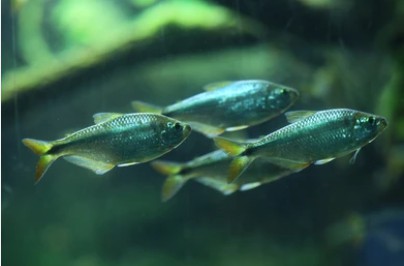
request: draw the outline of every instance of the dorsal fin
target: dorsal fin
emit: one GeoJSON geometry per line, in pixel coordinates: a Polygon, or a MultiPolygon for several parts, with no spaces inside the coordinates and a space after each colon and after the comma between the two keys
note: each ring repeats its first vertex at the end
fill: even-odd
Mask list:
{"type": "Polygon", "coordinates": [[[301,110],[299,111],[290,111],[285,113],[286,118],[289,123],[293,123],[299,121],[312,115],[318,111],[301,110]]]}
{"type": "Polygon", "coordinates": [[[235,82],[231,81],[221,81],[219,82],[211,83],[204,86],[203,89],[206,91],[214,91],[214,90],[222,88],[227,86],[235,82]]]}
{"type": "Polygon", "coordinates": [[[132,101],[131,106],[132,104],[132,108],[138,112],[143,112],[152,113],[161,114],[163,108],[159,106],[155,105],[140,101],[132,101]]]}
{"type": "Polygon", "coordinates": [[[93,115],[94,123],[97,124],[108,121],[109,120],[114,119],[123,115],[122,113],[113,113],[105,112],[101,112],[93,115]]]}

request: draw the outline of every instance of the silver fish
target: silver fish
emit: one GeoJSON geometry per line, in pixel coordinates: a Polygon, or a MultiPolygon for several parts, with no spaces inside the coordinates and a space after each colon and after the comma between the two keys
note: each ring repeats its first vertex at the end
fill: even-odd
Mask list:
{"type": "Polygon", "coordinates": [[[230,182],[237,178],[256,157],[265,157],[278,164],[299,170],[313,163],[321,164],[356,151],[354,158],[361,148],[375,139],[387,126],[387,119],[376,115],[350,109],[330,109],[322,111],[296,111],[286,113],[286,116],[291,124],[280,129],[252,143],[241,143],[222,138],[215,138],[216,145],[224,150],[232,156],[237,156],[232,162],[230,167],[228,180],[230,182]]]}
{"type": "Polygon", "coordinates": [[[190,126],[177,120],[160,115],[144,113],[125,114],[109,113],[99,113],[94,115],[95,125],[82,129],[63,138],[53,141],[43,141],[25,138],[21,141],[35,153],[39,155],[40,158],[36,168],[35,179],[38,182],[52,163],[61,156],[70,162],[89,169],[93,171],[97,174],[103,174],[110,170],[116,166],[126,166],[149,161],[158,157],[170,151],[182,143],[188,136],[191,130],[190,126]]]}
{"type": "Polygon", "coordinates": [[[183,186],[189,180],[194,180],[218,191],[225,195],[231,194],[237,191],[243,191],[255,188],[261,185],[278,179],[296,171],[276,165],[264,159],[259,159],[253,162],[251,166],[247,169],[239,179],[232,183],[227,183],[228,168],[233,158],[220,150],[218,150],[196,158],[186,163],[181,163],[165,161],[153,161],[151,164],[157,171],[168,176],[162,188],[162,200],[166,201],[173,197],[183,186]]]}
{"type": "Polygon", "coordinates": [[[205,92],[196,95],[164,108],[160,108],[155,106],[138,101],[132,102],[133,107],[138,111],[157,112],[170,117],[189,123],[193,129],[206,135],[211,136],[219,135],[225,131],[233,131],[238,130],[264,122],[281,114],[295,103],[299,95],[298,91],[292,88],[262,80],[243,80],[245,81],[227,82],[222,82],[208,85],[205,92]]]}

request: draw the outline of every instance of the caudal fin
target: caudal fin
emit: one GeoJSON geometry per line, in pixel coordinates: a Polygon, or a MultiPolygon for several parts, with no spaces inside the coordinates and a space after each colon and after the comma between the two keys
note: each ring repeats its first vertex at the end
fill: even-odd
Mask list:
{"type": "Polygon", "coordinates": [[[232,156],[236,156],[241,154],[242,153],[246,150],[246,146],[244,144],[231,140],[225,138],[217,137],[218,138],[214,138],[214,143],[215,141],[216,146],[223,150],[227,153],[232,156]]]}
{"type": "Polygon", "coordinates": [[[253,157],[243,156],[239,156],[241,157],[236,157],[231,163],[229,167],[229,170],[227,180],[228,183],[231,183],[235,181],[248,167],[254,159],[253,157]]]}
{"type": "Polygon", "coordinates": [[[167,175],[173,175],[179,173],[182,169],[182,165],[179,163],[164,161],[160,160],[156,160],[156,161],[151,162],[152,167],[157,171],[162,174],[167,175]]]}
{"type": "Polygon", "coordinates": [[[37,164],[35,174],[35,183],[38,183],[52,163],[58,158],[58,156],[49,154],[45,154],[52,148],[52,144],[49,142],[32,139],[26,138],[22,140],[23,144],[29,148],[36,154],[40,156],[40,158],[37,164]]]}
{"type": "Polygon", "coordinates": [[[164,175],[168,175],[163,185],[161,194],[161,198],[163,202],[165,202],[172,198],[182,187],[188,179],[186,177],[179,174],[183,168],[183,164],[179,163],[172,162],[166,161],[158,160],[151,163],[152,167],[157,171],[164,175]]]}
{"type": "Polygon", "coordinates": [[[162,110],[162,107],[155,105],[147,103],[140,101],[132,101],[131,105],[137,112],[150,113],[152,113],[161,114],[162,110]]]}
{"type": "Polygon", "coordinates": [[[162,201],[165,202],[172,198],[177,192],[181,189],[188,179],[183,176],[179,175],[172,175],[167,178],[164,183],[162,188],[161,197],[162,201]]]}

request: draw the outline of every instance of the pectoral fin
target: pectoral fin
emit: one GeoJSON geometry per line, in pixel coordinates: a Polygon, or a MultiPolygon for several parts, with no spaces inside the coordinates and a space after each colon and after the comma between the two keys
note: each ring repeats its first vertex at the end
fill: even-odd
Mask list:
{"type": "Polygon", "coordinates": [[[244,184],[240,187],[240,191],[245,191],[253,189],[261,185],[261,182],[254,182],[252,183],[244,184]]]}
{"type": "Polygon", "coordinates": [[[313,163],[316,165],[322,165],[327,163],[330,162],[336,158],[328,158],[324,159],[318,160],[313,163]]]}
{"type": "Polygon", "coordinates": [[[354,164],[356,160],[357,156],[361,149],[360,147],[359,149],[357,149],[351,158],[349,162],[351,163],[349,164],[354,164]]]}
{"type": "Polygon", "coordinates": [[[96,174],[101,175],[109,171],[114,168],[115,164],[107,163],[99,161],[92,160],[92,159],[80,156],[72,155],[73,156],[68,156],[62,157],[66,160],[72,163],[77,165],[91,170],[95,172],[96,174]]]}
{"type": "Polygon", "coordinates": [[[129,162],[120,164],[116,165],[119,167],[125,167],[135,165],[140,163],[138,162],[129,162]]]}
{"type": "Polygon", "coordinates": [[[249,125],[240,125],[242,126],[238,126],[226,128],[226,131],[230,132],[235,131],[241,130],[249,127],[247,126],[249,125]]]}

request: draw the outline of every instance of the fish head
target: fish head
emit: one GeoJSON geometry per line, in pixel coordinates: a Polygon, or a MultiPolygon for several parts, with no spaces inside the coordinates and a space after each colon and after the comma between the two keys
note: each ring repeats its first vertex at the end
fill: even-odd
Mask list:
{"type": "Polygon", "coordinates": [[[171,147],[175,147],[184,141],[189,135],[191,131],[191,127],[186,123],[181,122],[177,120],[172,119],[168,119],[166,122],[161,125],[162,129],[160,135],[161,142],[165,144],[165,146],[171,147]]]}
{"type": "Polygon", "coordinates": [[[387,126],[387,120],[383,117],[371,114],[360,112],[354,113],[353,128],[353,133],[356,141],[365,143],[369,143],[375,139],[387,126]]]}
{"type": "Polygon", "coordinates": [[[299,97],[299,92],[295,89],[284,86],[278,85],[276,83],[275,88],[270,86],[266,89],[268,89],[267,94],[267,106],[270,106],[275,109],[284,110],[288,108],[296,102],[299,97]]]}

